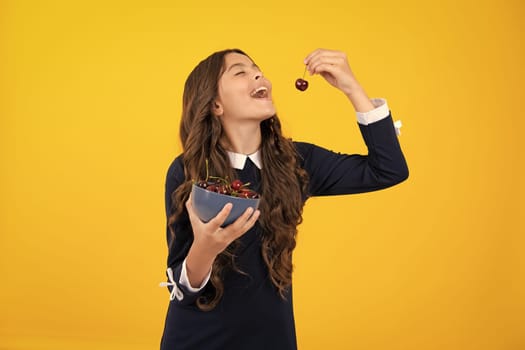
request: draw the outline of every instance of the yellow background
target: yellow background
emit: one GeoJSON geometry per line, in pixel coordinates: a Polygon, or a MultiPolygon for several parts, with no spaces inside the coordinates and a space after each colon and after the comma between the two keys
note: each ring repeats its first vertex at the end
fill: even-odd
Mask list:
{"type": "Polygon", "coordinates": [[[165,240],[164,183],[167,166],[180,151],[178,132],[183,83],[193,66],[213,51],[237,46],[250,54],[273,83],[275,102],[288,136],[344,152],[361,153],[366,151],[357,127],[352,106],[341,93],[329,86],[320,76],[308,77],[310,88],[301,94],[292,85],[303,73],[302,59],[318,46],[346,51],[356,76],[371,97],[386,97],[395,119],[401,119],[404,125],[400,139],[411,171],[409,180],[394,188],[370,194],[316,199],[307,202],[295,257],[294,298],[299,349],[525,349],[525,297],[523,155],[524,7],[522,1],[347,1],[331,2],[286,1],[237,2],[199,1],[193,6],[178,1],[1,1],[0,120],[0,349],[157,349],[168,302],[168,292],[157,284],[165,279],[166,244],[165,240]]]}

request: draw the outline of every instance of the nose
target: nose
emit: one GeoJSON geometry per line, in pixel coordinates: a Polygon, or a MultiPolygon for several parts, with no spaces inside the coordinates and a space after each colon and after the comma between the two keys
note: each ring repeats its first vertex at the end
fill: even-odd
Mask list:
{"type": "Polygon", "coordinates": [[[258,80],[263,77],[263,76],[262,72],[258,71],[259,72],[256,72],[255,76],[255,80],[258,80]]]}

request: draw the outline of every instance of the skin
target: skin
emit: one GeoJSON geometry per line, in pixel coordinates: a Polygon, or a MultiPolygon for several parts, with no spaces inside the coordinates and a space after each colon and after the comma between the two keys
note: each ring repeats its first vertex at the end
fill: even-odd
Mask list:
{"type": "Polygon", "coordinates": [[[225,56],[225,70],[219,81],[218,96],[215,101],[214,113],[221,121],[226,137],[223,142],[227,144],[232,151],[243,154],[250,154],[256,152],[261,142],[260,122],[275,115],[275,108],[273,104],[271,93],[271,82],[265,78],[260,70],[248,57],[241,54],[232,53],[225,56]],[[268,89],[268,96],[263,99],[250,97],[250,94],[257,88],[263,86],[268,89]]]}
{"type": "MultiPolygon", "coordinates": [[[[234,152],[244,154],[250,154],[255,152],[259,149],[261,142],[260,122],[274,115],[275,111],[271,94],[271,83],[264,76],[258,67],[246,56],[236,53],[231,53],[225,56],[225,70],[219,81],[218,95],[214,103],[213,113],[222,123],[225,133],[224,143],[228,149],[234,152]],[[265,86],[268,90],[268,97],[264,99],[255,99],[250,96],[250,92],[261,86],[265,86]]],[[[256,222],[260,214],[259,209],[254,212],[252,208],[248,208],[245,213],[234,222],[224,228],[220,227],[226,219],[232,207],[230,203],[226,205],[216,217],[207,223],[203,223],[197,216],[192,207],[190,198],[186,203],[194,235],[194,240],[186,259],[187,274],[191,286],[196,288],[201,285],[208,274],[216,257],[232,242],[248,231],[256,222]]],[[[310,75],[319,74],[330,84],[344,93],[350,101],[357,112],[367,112],[375,108],[352,72],[345,53],[338,51],[322,49],[317,49],[309,54],[303,61],[310,75]]]]}

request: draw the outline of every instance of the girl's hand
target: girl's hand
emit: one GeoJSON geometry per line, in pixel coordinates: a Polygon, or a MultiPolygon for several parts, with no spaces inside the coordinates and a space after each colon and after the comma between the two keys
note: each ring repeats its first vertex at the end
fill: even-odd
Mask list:
{"type": "Polygon", "coordinates": [[[230,243],[248,231],[256,222],[260,214],[259,209],[254,212],[252,208],[248,208],[236,221],[224,228],[221,227],[230,212],[232,207],[231,203],[226,204],[222,210],[213,219],[206,223],[202,222],[198,217],[193,209],[190,195],[186,203],[186,207],[188,211],[191,224],[193,230],[194,240],[186,258],[186,262],[187,276],[191,286],[195,288],[201,285],[211,269],[216,256],[226,249],[230,243]]]}
{"type": "Polygon", "coordinates": [[[226,249],[228,245],[241,236],[254,226],[260,214],[259,209],[254,212],[252,208],[248,208],[236,221],[224,228],[221,227],[231,211],[232,205],[231,203],[226,204],[220,212],[213,219],[206,223],[202,222],[198,217],[193,208],[190,196],[186,204],[194,236],[194,241],[192,247],[196,246],[200,252],[214,258],[224,250],[226,249]]]}
{"type": "Polygon", "coordinates": [[[310,75],[319,74],[332,85],[340,90],[347,95],[351,95],[354,91],[359,90],[360,86],[355,77],[349,65],[346,54],[343,52],[324,49],[317,49],[311,53],[305,58],[304,62],[310,75]]]}
{"type": "Polygon", "coordinates": [[[308,55],[304,61],[310,74],[319,74],[332,85],[342,91],[349,99],[357,112],[368,112],[375,108],[364,90],[360,85],[354,75],[350,67],[345,53],[337,51],[322,49],[317,49],[308,55]]]}

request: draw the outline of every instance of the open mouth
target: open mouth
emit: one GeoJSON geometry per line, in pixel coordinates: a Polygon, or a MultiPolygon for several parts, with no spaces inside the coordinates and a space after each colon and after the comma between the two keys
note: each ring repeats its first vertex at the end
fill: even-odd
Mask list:
{"type": "Polygon", "coordinates": [[[266,87],[262,86],[256,89],[251,92],[250,96],[254,98],[267,98],[268,96],[268,90],[266,87]]]}

